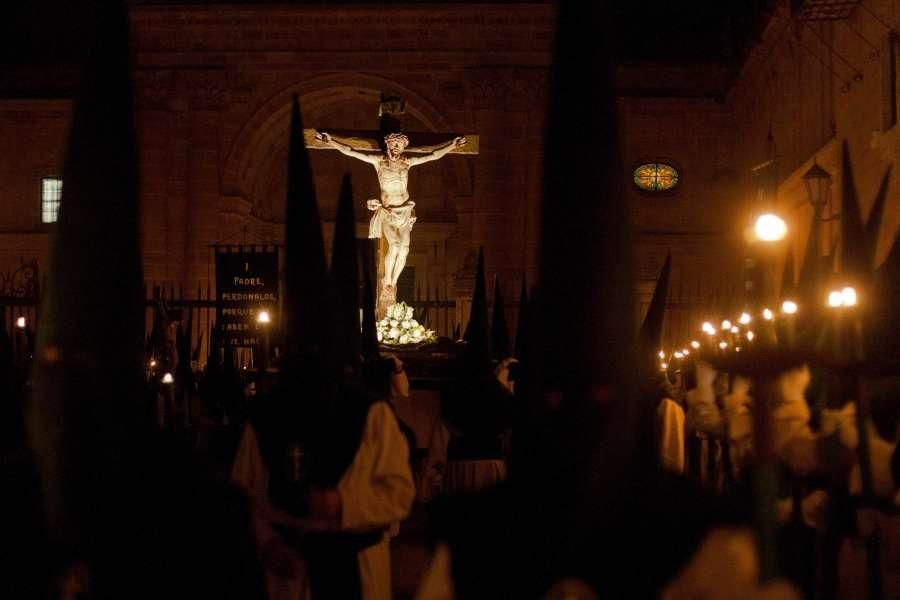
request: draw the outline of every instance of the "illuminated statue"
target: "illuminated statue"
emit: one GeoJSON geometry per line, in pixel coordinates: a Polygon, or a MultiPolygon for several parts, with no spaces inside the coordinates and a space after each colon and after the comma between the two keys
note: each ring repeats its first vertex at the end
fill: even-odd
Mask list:
{"type": "Polygon", "coordinates": [[[370,199],[367,203],[368,210],[375,211],[370,221],[369,238],[384,237],[389,245],[384,258],[384,269],[382,282],[382,297],[389,296],[392,300],[386,304],[379,298],[379,307],[392,304],[396,297],[396,284],[405,265],[409,249],[411,229],[416,220],[414,208],[415,204],[410,198],[407,187],[410,167],[440,159],[452,151],[465,145],[467,141],[465,137],[458,137],[428,152],[414,155],[404,154],[409,144],[409,138],[401,133],[391,133],[384,138],[386,152],[361,151],[335,139],[327,132],[316,132],[316,139],[346,155],[373,165],[377,173],[380,189],[380,199],[370,199]]]}

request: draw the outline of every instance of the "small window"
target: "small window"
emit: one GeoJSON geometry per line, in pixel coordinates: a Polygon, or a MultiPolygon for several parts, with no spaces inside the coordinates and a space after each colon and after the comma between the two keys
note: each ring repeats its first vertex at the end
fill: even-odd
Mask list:
{"type": "Polygon", "coordinates": [[[45,224],[54,223],[57,221],[62,192],[63,181],[61,178],[49,177],[43,177],[42,182],[41,221],[45,224]]]}
{"type": "Polygon", "coordinates": [[[679,180],[679,172],[672,166],[664,163],[656,162],[640,164],[634,171],[633,179],[636,185],[641,189],[647,191],[656,192],[672,190],[677,184],[679,180]]]}

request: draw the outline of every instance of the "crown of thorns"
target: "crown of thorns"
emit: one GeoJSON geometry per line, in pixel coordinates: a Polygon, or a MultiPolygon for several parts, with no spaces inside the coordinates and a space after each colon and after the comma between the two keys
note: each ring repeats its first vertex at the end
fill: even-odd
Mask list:
{"type": "Polygon", "coordinates": [[[389,144],[395,141],[401,142],[404,148],[409,145],[409,138],[405,135],[401,133],[391,133],[384,137],[385,144],[389,144]]]}

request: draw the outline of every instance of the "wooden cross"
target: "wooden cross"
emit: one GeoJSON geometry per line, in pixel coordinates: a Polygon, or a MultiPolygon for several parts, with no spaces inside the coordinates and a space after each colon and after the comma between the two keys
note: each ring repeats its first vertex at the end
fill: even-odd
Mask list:
{"type": "MultiPolygon", "coordinates": [[[[410,132],[402,131],[402,117],[405,113],[405,100],[399,97],[382,94],[378,112],[380,131],[326,130],[334,138],[362,152],[383,153],[383,136],[393,132],[403,132],[410,140],[409,146],[404,150],[404,154],[426,154],[449,141],[463,134],[455,133],[410,132]]],[[[463,147],[451,149],[450,154],[479,154],[479,140],[477,135],[465,134],[467,142],[463,147]]],[[[304,145],[309,149],[332,150],[334,149],[316,138],[316,129],[304,129],[304,145]]]]}
{"type": "MultiPolygon", "coordinates": [[[[409,144],[403,151],[404,155],[424,155],[429,154],[440,148],[444,148],[457,137],[464,137],[466,141],[462,146],[450,149],[448,153],[474,155],[479,153],[479,139],[477,135],[464,135],[447,133],[417,132],[402,131],[401,118],[405,111],[405,102],[400,98],[383,96],[379,106],[380,131],[327,130],[328,134],[336,141],[350,147],[358,153],[376,156],[383,156],[385,152],[383,139],[388,133],[403,133],[409,140],[409,144]]],[[[376,313],[379,318],[383,317],[386,308],[396,301],[396,290],[391,286],[382,288],[382,279],[384,275],[384,259],[386,251],[386,242],[382,236],[378,246],[377,305],[376,313]]],[[[318,150],[335,150],[334,147],[317,139],[317,129],[304,129],[304,141],[306,148],[318,150]]]]}
{"type": "MultiPolygon", "coordinates": [[[[419,155],[429,153],[459,135],[464,135],[467,142],[463,147],[451,149],[450,154],[478,155],[479,151],[479,139],[477,135],[471,134],[445,134],[426,132],[407,132],[403,132],[410,140],[410,145],[404,150],[404,154],[419,155]]],[[[383,153],[382,144],[383,136],[377,131],[336,130],[328,129],[326,130],[335,139],[348,145],[362,152],[383,153]]],[[[304,140],[306,148],[318,150],[335,150],[316,138],[317,129],[303,129],[304,140]]]]}

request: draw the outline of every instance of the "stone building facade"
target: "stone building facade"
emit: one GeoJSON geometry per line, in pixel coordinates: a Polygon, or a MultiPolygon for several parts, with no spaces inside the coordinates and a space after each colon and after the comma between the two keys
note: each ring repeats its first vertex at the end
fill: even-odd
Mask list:
{"type": "MultiPolygon", "coordinates": [[[[144,270],[147,280],[177,282],[189,290],[211,283],[210,244],[282,242],[289,103],[298,94],[306,127],[375,130],[380,93],[397,94],[407,100],[407,130],[479,135],[479,155],[455,155],[414,169],[409,182],[418,215],[408,264],[415,269],[415,286],[457,302],[456,320],[466,319],[478,247],[485,248],[488,277],[499,276],[513,323],[520,280],[536,281],[542,145],[555,20],[553,4],[270,5],[266,4],[157,5],[137,3],[130,6],[141,155],[144,270]]],[[[799,178],[815,157],[840,183],[836,148],[846,138],[853,152],[864,213],[883,172],[897,157],[897,42],[885,24],[898,28],[900,9],[892,0],[869,0],[839,20],[802,21],[800,2],[777,2],[762,36],[736,74],[718,64],[620,64],[616,73],[625,186],[635,230],[638,298],[643,311],[666,253],[673,253],[673,282],[666,336],[672,344],[684,339],[711,302],[739,294],[743,231],[755,209],[751,168],[767,159],[769,124],[781,164],[779,197],[800,245],[810,218],[799,178]],[[682,181],[670,194],[649,194],[629,184],[633,167],[647,160],[666,160],[679,169],[682,181]]],[[[30,68],[0,105],[0,272],[23,257],[46,264],[52,226],[40,225],[40,178],[59,173],[71,104],[67,98],[42,98],[39,72],[30,68]]],[[[342,174],[352,173],[360,237],[366,232],[365,201],[379,190],[371,167],[332,152],[312,151],[312,165],[328,238],[342,174]]],[[[878,255],[885,256],[900,219],[893,186],[878,255]]]]}

